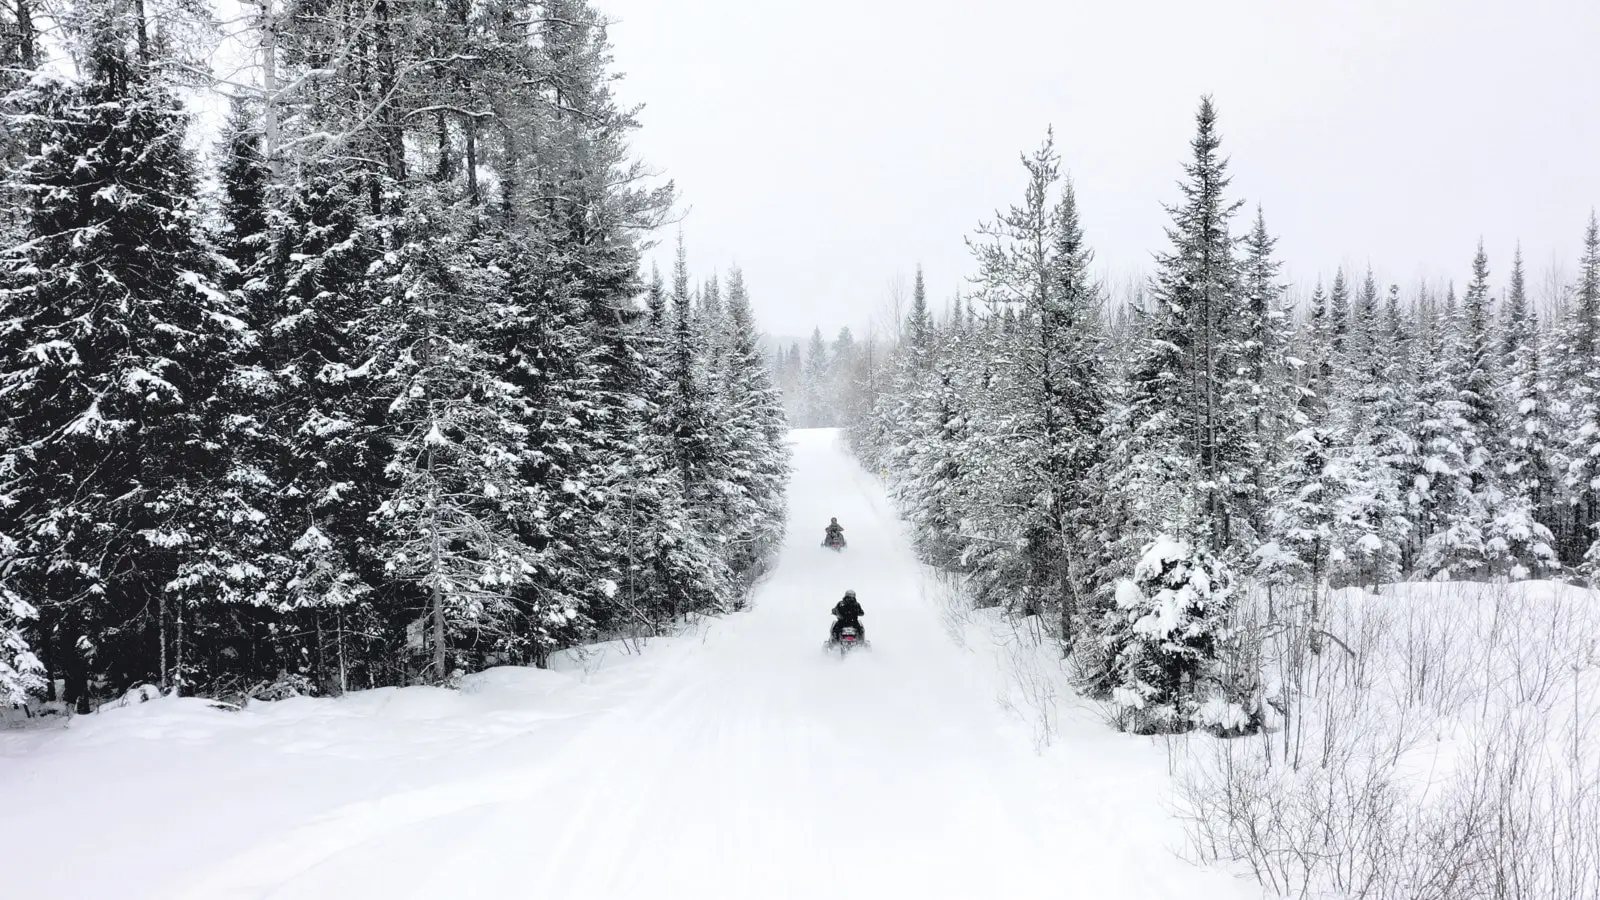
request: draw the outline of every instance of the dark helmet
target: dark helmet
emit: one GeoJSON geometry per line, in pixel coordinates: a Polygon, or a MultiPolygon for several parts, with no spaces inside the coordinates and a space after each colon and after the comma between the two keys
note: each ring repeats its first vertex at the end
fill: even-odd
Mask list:
{"type": "Polygon", "coordinates": [[[830,518],[830,524],[837,524],[837,517],[832,517],[834,518],[830,518]]]}
{"type": "Polygon", "coordinates": [[[847,589],[844,595],[844,599],[856,599],[856,592],[852,589],[847,589]]]}

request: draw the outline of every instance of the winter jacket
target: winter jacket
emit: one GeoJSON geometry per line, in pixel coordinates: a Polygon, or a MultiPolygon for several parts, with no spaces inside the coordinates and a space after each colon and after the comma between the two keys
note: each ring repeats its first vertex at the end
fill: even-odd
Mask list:
{"type": "Polygon", "coordinates": [[[847,597],[843,599],[833,607],[832,614],[846,622],[857,622],[860,616],[864,615],[864,610],[856,599],[847,597]]]}

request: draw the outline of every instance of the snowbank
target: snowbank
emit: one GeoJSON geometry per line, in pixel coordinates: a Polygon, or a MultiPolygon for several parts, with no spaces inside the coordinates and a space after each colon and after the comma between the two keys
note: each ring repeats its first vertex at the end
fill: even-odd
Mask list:
{"type": "MultiPolygon", "coordinates": [[[[534,791],[563,745],[651,677],[643,670],[673,657],[674,638],[652,642],[662,653],[631,657],[640,671],[614,666],[587,672],[501,667],[463,677],[458,690],[422,686],[354,691],[342,697],[256,701],[230,712],[202,699],[165,697],[104,707],[93,715],[15,720],[0,732],[0,845],[5,861],[26,860],[26,865],[0,867],[0,897],[169,898],[197,872],[228,859],[231,874],[253,865],[262,884],[293,876],[297,858],[309,866],[370,838],[534,791]],[[92,855],[95,866],[68,865],[68,848],[92,855]]],[[[262,895],[218,890],[208,900],[262,895]]]]}

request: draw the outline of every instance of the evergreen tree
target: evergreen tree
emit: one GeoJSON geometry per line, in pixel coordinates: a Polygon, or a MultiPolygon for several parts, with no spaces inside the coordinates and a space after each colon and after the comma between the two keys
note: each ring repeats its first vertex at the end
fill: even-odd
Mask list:
{"type": "Polygon", "coordinates": [[[908,519],[916,526],[917,551],[933,564],[960,569],[975,568],[962,558],[968,542],[962,537],[964,517],[987,523],[988,516],[971,515],[988,506],[980,502],[973,473],[982,462],[994,458],[991,454],[978,453],[972,445],[974,416],[982,416],[972,408],[972,362],[980,356],[971,346],[972,337],[955,325],[940,332],[933,351],[932,379],[920,395],[928,402],[917,419],[918,432],[899,458],[909,462],[898,468],[893,486],[908,519]]]}
{"type": "Polygon", "coordinates": [[[658,328],[662,327],[666,319],[667,294],[659,270],[652,264],[648,293],[647,307],[650,315],[650,324],[658,328]]]}
{"type": "Polygon", "coordinates": [[[1162,540],[1148,545],[1129,578],[1117,583],[1114,611],[1105,638],[1115,683],[1109,698],[1122,713],[1121,726],[1136,733],[1169,733],[1201,726],[1225,733],[1241,734],[1259,726],[1259,697],[1231,697],[1217,664],[1234,588],[1228,568],[1213,556],[1181,542],[1162,540]]]}
{"type": "Polygon", "coordinates": [[[1426,461],[1440,522],[1424,543],[1419,563],[1424,572],[1474,576],[1507,574],[1520,578],[1551,563],[1553,536],[1534,518],[1527,498],[1505,492],[1501,467],[1494,463],[1500,424],[1496,407],[1494,364],[1498,349],[1490,332],[1487,258],[1480,243],[1473,267],[1473,276],[1459,312],[1446,314],[1448,355],[1440,373],[1444,383],[1426,425],[1433,428],[1426,461]]]}
{"type": "Polygon", "coordinates": [[[831,370],[827,391],[832,400],[835,422],[839,423],[848,407],[854,390],[853,379],[859,363],[857,342],[850,328],[842,327],[834,339],[829,353],[831,370]]]}
{"type": "Polygon", "coordinates": [[[748,580],[761,572],[780,544],[784,531],[786,504],[784,493],[789,468],[787,430],[781,398],[773,384],[771,372],[762,359],[747,287],[742,273],[737,267],[729,273],[726,309],[725,336],[728,394],[725,409],[734,447],[739,448],[730,481],[737,487],[739,502],[732,519],[738,530],[730,539],[734,550],[732,568],[748,580]]]}
{"type": "MultiPolygon", "coordinates": [[[[23,634],[23,626],[37,618],[37,610],[8,589],[0,585],[0,704],[11,705],[24,703],[33,695],[43,690],[45,683],[41,674],[43,666],[31,650],[23,634]]],[[[8,557],[12,551],[7,547],[8,557]]]]}
{"type": "Polygon", "coordinates": [[[912,302],[905,324],[905,336],[907,351],[910,355],[910,364],[919,372],[926,372],[931,366],[931,357],[933,350],[934,324],[926,296],[925,282],[922,267],[918,265],[915,273],[912,302]]]}
{"type": "Polygon", "coordinates": [[[1569,431],[1564,453],[1568,461],[1564,479],[1572,495],[1574,521],[1572,546],[1568,548],[1567,559],[1584,558],[1587,570],[1594,571],[1593,560],[1588,557],[1594,541],[1600,536],[1595,527],[1600,521],[1600,419],[1600,316],[1600,219],[1592,211],[1586,231],[1567,333],[1571,336],[1562,366],[1564,379],[1571,388],[1571,402],[1574,428],[1569,431]]]}
{"type": "Polygon", "coordinates": [[[1555,477],[1551,464],[1555,454],[1550,416],[1550,384],[1546,381],[1541,350],[1542,337],[1537,316],[1527,298],[1522,256],[1519,247],[1515,255],[1505,310],[1500,368],[1503,373],[1501,405],[1509,417],[1503,472],[1507,477],[1506,489],[1511,495],[1526,498],[1540,520],[1549,526],[1555,517],[1553,509],[1555,477]]]}
{"type": "Polygon", "coordinates": [[[18,181],[29,200],[29,241],[7,253],[0,279],[0,302],[10,326],[0,338],[0,393],[10,411],[3,459],[5,510],[0,532],[15,542],[10,574],[12,589],[40,609],[40,631],[58,635],[47,663],[68,675],[70,693],[82,697],[83,653],[95,653],[97,667],[121,683],[157,677],[169,686],[182,685],[186,607],[233,594],[227,550],[209,541],[224,512],[213,492],[226,470],[226,429],[215,396],[247,332],[233,300],[213,287],[214,260],[200,235],[194,162],[183,145],[185,119],[174,97],[139,55],[123,21],[95,7],[77,23],[87,72],[81,84],[43,86],[34,98],[37,154],[30,157],[18,181]]]}
{"type": "Polygon", "coordinates": [[[1328,299],[1319,280],[1312,297],[1308,325],[1298,350],[1305,358],[1305,384],[1299,389],[1282,453],[1274,466],[1269,525],[1274,539],[1258,551],[1258,571],[1273,582],[1305,582],[1315,593],[1327,581],[1335,551],[1335,506],[1342,500],[1344,488],[1334,463],[1334,454],[1344,438],[1331,421],[1334,368],[1331,363],[1333,332],[1329,318],[1328,299]]]}
{"type": "Polygon", "coordinates": [[[1291,322],[1283,304],[1283,287],[1277,282],[1281,265],[1273,257],[1276,241],[1267,230],[1263,212],[1258,205],[1255,226],[1245,242],[1246,257],[1243,269],[1244,318],[1240,328],[1240,365],[1229,385],[1229,401],[1238,405],[1248,424],[1244,458],[1250,475],[1239,491],[1245,510],[1245,520],[1259,543],[1267,534],[1268,493],[1277,450],[1290,430],[1295,398],[1292,366],[1288,355],[1292,336],[1291,322]]]}
{"type": "Polygon", "coordinates": [[[231,99],[230,114],[224,128],[221,141],[223,152],[219,176],[222,188],[221,207],[223,228],[215,243],[229,264],[222,280],[225,288],[240,290],[266,257],[269,228],[269,170],[262,151],[257,112],[254,105],[237,96],[231,99]]]}
{"type": "Polygon", "coordinates": [[[429,622],[433,681],[451,676],[452,648],[471,636],[484,636],[495,650],[519,650],[521,642],[549,640],[547,629],[565,625],[579,614],[574,603],[558,594],[535,596],[529,588],[542,559],[521,535],[540,511],[533,493],[520,477],[526,442],[524,399],[514,384],[493,376],[493,357],[480,342],[497,311],[481,300],[498,292],[470,282],[470,270],[456,263],[464,242],[441,220],[414,210],[388,238],[386,281],[392,291],[374,312],[381,320],[373,345],[381,348],[377,376],[389,397],[385,423],[395,436],[384,473],[394,485],[374,514],[387,539],[379,552],[389,576],[415,593],[429,622]]]}
{"type": "MultiPolygon", "coordinates": [[[[40,48],[32,5],[25,0],[8,5],[0,5],[0,127],[0,174],[21,170],[30,154],[37,151],[37,135],[26,125],[26,117],[33,102],[27,87],[30,78],[40,65],[40,48]]],[[[27,227],[27,198],[12,179],[0,176],[0,247],[10,247],[20,239],[27,227]]]]}
{"type": "Polygon", "coordinates": [[[272,603],[304,627],[291,633],[314,636],[313,640],[283,642],[282,657],[291,671],[300,672],[303,660],[312,661],[304,673],[323,689],[342,690],[363,667],[358,662],[381,645],[371,639],[380,629],[368,603],[386,578],[372,551],[380,539],[372,517],[387,487],[383,472],[389,451],[380,407],[372,401],[374,370],[366,324],[383,294],[367,275],[381,256],[381,232],[361,201],[368,176],[308,167],[273,219],[266,272],[250,291],[263,336],[257,385],[262,400],[253,406],[260,422],[248,430],[259,437],[239,463],[259,469],[257,502],[280,535],[273,539],[274,553],[265,562],[273,586],[272,603]]]}
{"type": "Polygon", "coordinates": [[[1329,471],[1334,485],[1330,580],[1336,584],[1359,583],[1373,588],[1400,577],[1401,545],[1408,531],[1397,473],[1393,467],[1398,449],[1392,424],[1377,417],[1390,374],[1386,369],[1376,279],[1369,268],[1345,335],[1344,358],[1330,385],[1329,405],[1335,412],[1333,434],[1339,445],[1333,450],[1329,471]]]}
{"type": "Polygon", "coordinates": [[[703,354],[712,390],[720,394],[724,390],[726,323],[721,286],[718,277],[713,273],[704,280],[699,293],[699,302],[695,310],[697,318],[697,342],[703,354]]]}
{"type": "Polygon", "coordinates": [[[802,421],[806,427],[828,427],[835,424],[833,412],[834,399],[830,394],[831,366],[827,347],[819,328],[815,328],[807,346],[803,374],[803,392],[802,421]]]}
{"type": "MultiPolygon", "coordinates": [[[[982,242],[970,242],[979,266],[979,296],[1016,314],[1013,327],[1003,341],[997,367],[1006,389],[992,412],[995,444],[1011,474],[991,505],[998,515],[986,522],[986,532],[1000,543],[975,550],[969,564],[983,567],[979,590],[1012,595],[1026,612],[1050,612],[1065,639],[1071,641],[1104,562],[1095,524],[1102,499],[1092,475],[1102,460],[1099,440],[1106,404],[1100,364],[1100,291],[1089,271],[1093,255],[1084,238],[1071,182],[1062,180],[1051,135],[1039,149],[1022,159],[1029,178],[1022,203],[1002,212],[978,230],[982,242]]],[[[923,430],[938,435],[948,426],[941,423],[923,430]]]]}
{"type": "Polygon", "coordinates": [[[1330,331],[1329,353],[1336,369],[1345,363],[1349,349],[1347,345],[1351,319],[1351,306],[1348,286],[1345,274],[1342,268],[1336,271],[1329,299],[1329,314],[1328,323],[1330,331]]]}
{"type": "MultiPolygon", "coordinates": [[[[1138,532],[1146,542],[1163,533],[1195,538],[1203,546],[1219,549],[1232,547],[1234,510],[1229,509],[1231,487],[1249,478],[1243,455],[1248,422],[1224,389],[1227,375],[1239,368],[1237,330],[1241,308],[1238,268],[1228,225],[1240,205],[1223,197],[1230,182],[1226,160],[1221,157],[1215,109],[1205,97],[1196,118],[1196,135],[1191,142],[1192,160],[1186,164],[1181,203],[1168,209],[1173,221],[1167,232],[1173,248],[1160,255],[1153,285],[1155,307],[1132,379],[1133,427],[1146,433],[1139,439],[1148,452],[1177,453],[1181,459],[1141,468],[1150,474],[1183,479],[1181,484],[1156,487],[1133,480],[1128,487],[1146,493],[1171,490],[1198,498],[1198,519],[1164,514],[1138,532]]],[[[1185,507],[1168,505],[1174,513],[1185,507]]]]}
{"type": "Polygon", "coordinates": [[[1303,582],[1316,592],[1327,581],[1335,542],[1333,505],[1340,497],[1341,484],[1332,465],[1333,450],[1337,443],[1337,434],[1325,424],[1318,424],[1310,402],[1293,419],[1299,428],[1289,435],[1274,471],[1273,501],[1269,521],[1274,540],[1258,551],[1258,571],[1273,582],[1303,582]]]}
{"type": "Polygon", "coordinates": [[[1335,367],[1332,358],[1333,324],[1330,318],[1327,295],[1319,278],[1314,289],[1308,314],[1307,334],[1307,344],[1304,350],[1306,361],[1304,369],[1304,389],[1311,394],[1325,399],[1331,396],[1335,367]]]}

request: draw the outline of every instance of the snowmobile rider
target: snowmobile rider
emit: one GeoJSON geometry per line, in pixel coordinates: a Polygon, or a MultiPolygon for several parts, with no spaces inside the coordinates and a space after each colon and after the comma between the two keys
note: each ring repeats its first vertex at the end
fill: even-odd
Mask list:
{"type": "Polygon", "coordinates": [[[843,529],[838,523],[836,517],[830,519],[830,523],[825,529],[825,536],[824,545],[837,541],[842,544],[843,542],[843,529]]]}
{"type": "Polygon", "coordinates": [[[860,618],[865,612],[857,600],[855,591],[851,589],[845,592],[843,599],[833,607],[832,614],[836,617],[831,630],[831,642],[838,642],[840,638],[840,631],[847,626],[854,626],[860,636],[864,637],[864,629],[860,622],[860,618]]]}

